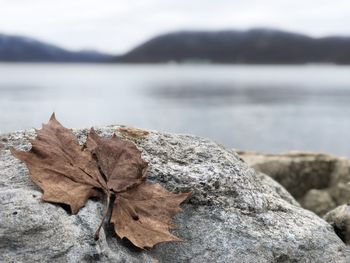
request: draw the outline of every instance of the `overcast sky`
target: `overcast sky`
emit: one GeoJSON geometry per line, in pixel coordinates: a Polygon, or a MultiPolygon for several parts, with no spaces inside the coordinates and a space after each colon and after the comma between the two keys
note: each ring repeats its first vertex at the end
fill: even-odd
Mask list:
{"type": "Polygon", "coordinates": [[[0,0],[0,33],[17,34],[29,36],[53,43],[71,49],[93,49],[115,53],[122,53],[151,37],[163,32],[188,29],[212,30],[225,29],[246,29],[256,27],[268,27],[300,32],[315,36],[334,35],[350,35],[350,0],[0,0]]]}

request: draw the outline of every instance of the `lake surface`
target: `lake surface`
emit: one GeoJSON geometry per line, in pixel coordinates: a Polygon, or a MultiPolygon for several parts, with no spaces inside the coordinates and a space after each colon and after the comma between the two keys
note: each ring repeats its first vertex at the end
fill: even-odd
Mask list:
{"type": "Polygon", "coordinates": [[[127,65],[35,64],[0,64],[0,133],[34,127],[39,128],[55,110],[58,119],[67,127],[89,127],[93,125],[124,124],[149,129],[181,133],[188,133],[208,137],[229,147],[247,150],[270,152],[277,152],[293,150],[322,151],[350,157],[350,67],[329,65],[283,66],[163,65],[127,65]]]}

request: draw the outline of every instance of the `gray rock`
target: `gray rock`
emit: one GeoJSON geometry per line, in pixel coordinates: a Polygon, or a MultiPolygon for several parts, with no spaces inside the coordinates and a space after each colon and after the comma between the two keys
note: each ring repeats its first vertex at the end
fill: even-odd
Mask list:
{"type": "MultiPolygon", "coordinates": [[[[259,175],[245,164],[235,152],[213,142],[199,137],[152,132],[128,138],[133,140],[142,152],[144,157],[149,163],[149,181],[160,183],[170,191],[191,191],[193,195],[187,204],[182,205],[184,211],[175,218],[178,228],[173,232],[185,241],[180,243],[163,243],[150,250],[138,250],[126,240],[121,240],[115,236],[110,224],[106,223],[98,242],[93,241],[93,234],[102,216],[102,204],[98,201],[92,200],[76,215],[69,215],[61,206],[40,201],[41,191],[29,181],[26,166],[10,155],[9,148],[13,146],[23,150],[30,150],[29,138],[36,134],[33,130],[3,135],[0,139],[3,146],[0,150],[0,253],[2,262],[179,262],[241,262],[350,262],[350,251],[335,233],[330,225],[313,213],[298,206],[295,201],[284,189],[271,179],[263,175],[259,175]]],[[[109,136],[116,131],[117,125],[96,129],[102,136],[109,136]]],[[[75,131],[81,142],[85,140],[88,131],[84,129],[75,131]]]]}
{"type": "Polygon", "coordinates": [[[311,210],[317,214],[319,215],[323,215],[333,209],[336,205],[333,199],[329,193],[328,191],[316,189],[312,189],[308,191],[307,192],[301,201],[302,204],[304,208],[311,210]]]}
{"type": "Polygon", "coordinates": [[[327,213],[324,217],[324,219],[332,225],[338,235],[346,244],[350,244],[350,206],[346,204],[344,205],[338,206],[338,207],[327,213]]]}
{"type": "Polygon", "coordinates": [[[303,152],[292,152],[281,154],[264,154],[252,152],[239,152],[239,155],[252,167],[257,171],[267,174],[284,186],[297,200],[303,207],[312,211],[321,216],[338,206],[349,202],[350,198],[350,163],[349,159],[342,157],[319,153],[303,152]]]}

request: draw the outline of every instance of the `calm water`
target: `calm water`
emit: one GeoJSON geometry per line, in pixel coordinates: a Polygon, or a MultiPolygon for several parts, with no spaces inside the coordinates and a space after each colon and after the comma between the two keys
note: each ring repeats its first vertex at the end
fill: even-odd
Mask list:
{"type": "Polygon", "coordinates": [[[0,132],[6,132],[33,127],[38,127],[49,118],[51,112],[55,111],[59,120],[68,127],[88,127],[93,125],[116,124],[125,124],[144,128],[181,133],[189,133],[211,138],[230,147],[267,152],[277,152],[291,150],[308,150],[329,152],[350,157],[350,67],[324,66],[268,66],[156,65],[129,66],[117,65],[0,64],[0,132]]]}

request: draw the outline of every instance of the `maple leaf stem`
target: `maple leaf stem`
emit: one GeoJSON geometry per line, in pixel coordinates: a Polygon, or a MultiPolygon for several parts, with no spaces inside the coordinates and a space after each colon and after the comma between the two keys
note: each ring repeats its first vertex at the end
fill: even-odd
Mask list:
{"type": "Polygon", "coordinates": [[[96,242],[99,238],[99,234],[102,226],[108,213],[110,205],[110,200],[111,195],[109,191],[107,192],[106,193],[106,197],[107,195],[106,202],[104,212],[104,214],[98,227],[94,235],[94,239],[96,242]]]}

